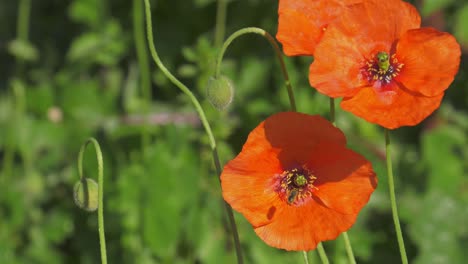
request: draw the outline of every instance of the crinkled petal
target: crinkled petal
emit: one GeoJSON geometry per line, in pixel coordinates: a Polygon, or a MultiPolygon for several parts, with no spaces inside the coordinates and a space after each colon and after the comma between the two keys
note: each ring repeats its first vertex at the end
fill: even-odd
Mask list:
{"type": "Polygon", "coordinates": [[[274,204],[283,203],[279,198],[278,194],[271,188],[271,180],[274,175],[267,173],[253,173],[236,168],[232,168],[229,162],[225,167],[221,176],[221,181],[223,193],[223,198],[230,204],[233,209],[242,213],[251,224],[255,226],[265,225],[271,222],[274,214],[274,204]]]}
{"type": "Polygon", "coordinates": [[[277,193],[271,189],[272,178],[290,167],[306,162],[313,148],[322,140],[332,141],[341,146],[346,146],[346,140],[343,133],[328,121],[317,115],[310,115],[294,112],[282,112],[271,116],[255,128],[250,134],[240,154],[234,159],[227,163],[221,175],[221,180],[224,199],[235,209],[243,214],[252,223],[261,224],[269,221],[269,205],[278,199],[277,193]]]}
{"type": "Polygon", "coordinates": [[[426,96],[435,96],[440,94],[446,90],[452,82],[459,68],[461,52],[460,47],[456,40],[451,34],[431,28],[421,28],[407,31],[398,42],[396,49],[396,54],[399,61],[404,64],[400,74],[395,79],[400,81],[405,87],[414,92],[420,93],[426,96]]]}
{"type": "Polygon", "coordinates": [[[256,147],[261,144],[279,151],[278,158],[285,168],[305,162],[309,156],[311,151],[316,144],[323,140],[335,141],[337,144],[346,145],[346,139],[343,133],[324,118],[318,115],[310,115],[294,112],[283,112],[271,116],[258,126],[253,133],[259,133],[262,135],[259,139],[254,141],[248,138],[246,145],[250,147],[250,141],[256,147]]]}
{"type": "Polygon", "coordinates": [[[283,45],[284,54],[291,56],[298,55],[313,55],[316,45],[322,36],[326,26],[338,16],[344,6],[350,4],[361,1],[353,0],[342,1],[334,0],[280,0],[278,9],[279,17],[277,38],[283,45]]]}
{"type": "Polygon", "coordinates": [[[367,61],[371,59],[380,51],[390,52],[393,44],[403,33],[410,29],[420,27],[420,17],[416,9],[411,5],[399,0],[380,1],[376,0],[369,0],[359,4],[348,6],[332,24],[330,24],[317,47],[314,54],[314,61],[310,67],[309,76],[310,84],[320,92],[331,97],[350,97],[359,92],[359,88],[367,84],[367,80],[361,71],[367,61]]]}
{"type": "Polygon", "coordinates": [[[360,92],[353,97],[349,98],[344,98],[340,106],[345,110],[350,112],[372,123],[375,123],[389,129],[394,129],[403,126],[412,126],[418,124],[438,108],[443,97],[443,93],[433,97],[427,97],[412,92],[393,83],[393,88],[380,92],[372,87],[363,88],[360,92]]]}
{"type": "Polygon", "coordinates": [[[277,209],[273,220],[268,224],[260,226],[254,226],[256,234],[269,245],[275,247],[290,250],[303,250],[307,251],[315,249],[318,243],[322,241],[335,239],[341,233],[349,229],[353,224],[357,218],[357,214],[342,214],[319,204],[315,202],[310,202],[305,205],[300,207],[290,206],[283,206],[277,209]]]}
{"type": "Polygon", "coordinates": [[[313,173],[317,178],[313,185],[317,187],[314,193],[324,205],[338,212],[345,214],[349,214],[358,213],[368,201],[370,196],[377,186],[377,179],[370,163],[363,156],[332,142],[323,142],[316,147],[313,156],[307,166],[313,169],[313,173]]]}

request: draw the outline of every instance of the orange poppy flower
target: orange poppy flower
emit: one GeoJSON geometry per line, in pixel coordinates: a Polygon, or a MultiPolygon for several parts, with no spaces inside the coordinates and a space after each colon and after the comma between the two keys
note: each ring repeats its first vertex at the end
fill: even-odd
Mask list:
{"type": "Polygon", "coordinates": [[[315,47],[320,40],[328,24],[334,20],[340,13],[345,6],[360,2],[359,0],[280,0],[278,12],[279,16],[277,39],[282,43],[285,54],[290,56],[299,55],[313,55],[315,47]]]}
{"type": "Polygon", "coordinates": [[[251,224],[259,237],[271,246],[288,250],[314,250],[319,242],[334,239],[353,225],[359,212],[368,201],[377,184],[377,180],[370,163],[362,156],[346,148],[346,140],[344,134],[325,119],[317,115],[309,115],[293,112],[282,112],[269,117],[251,132],[240,154],[225,165],[221,178],[223,197],[234,209],[243,214],[251,224]]]}
{"type": "Polygon", "coordinates": [[[452,35],[432,28],[420,28],[420,17],[414,6],[399,0],[369,0],[348,7],[329,27],[316,48],[314,61],[310,67],[309,76],[310,84],[320,92],[331,97],[344,97],[340,107],[370,122],[392,129],[402,126],[416,125],[438,108],[445,91],[451,83],[458,70],[460,61],[460,46],[452,35]]]}

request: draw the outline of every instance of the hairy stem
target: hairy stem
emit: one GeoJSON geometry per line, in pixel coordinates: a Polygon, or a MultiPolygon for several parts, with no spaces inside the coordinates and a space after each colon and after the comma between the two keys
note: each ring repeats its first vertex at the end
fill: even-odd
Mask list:
{"type": "Polygon", "coordinates": [[[391,157],[390,142],[389,130],[385,128],[385,136],[386,156],[387,174],[388,178],[388,182],[392,212],[393,219],[398,242],[401,259],[403,264],[407,264],[408,262],[407,256],[405,248],[404,241],[401,228],[399,219],[395,193],[394,178],[393,174],[391,157]]]}
{"type": "Polygon", "coordinates": [[[80,180],[84,180],[83,171],[83,165],[82,167],[83,159],[83,155],[86,148],[88,144],[93,143],[96,154],[98,166],[98,228],[100,244],[101,264],[107,264],[106,244],[105,235],[103,205],[103,190],[104,186],[103,171],[103,158],[100,146],[96,139],[90,137],[82,146],[79,153],[78,158],[78,168],[80,180]]]}
{"type": "MultiPolygon", "coordinates": [[[[185,94],[189,97],[197,112],[204,127],[205,131],[208,136],[213,154],[215,165],[217,168],[218,177],[221,172],[219,159],[217,153],[217,148],[215,139],[212,132],[211,128],[204,112],[199,102],[190,90],[174,76],[170,72],[164,65],[160,59],[158,54],[154,45],[153,32],[152,27],[151,10],[149,0],[145,0],[145,5],[147,28],[147,39],[151,55],[153,59],[156,64],[167,78],[185,94]]],[[[243,264],[243,259],[236,224],[233,215],[232,208],[225,202],[225,207],[228,212],[228,216],[235,245],[236,249],[237,260],[239,264],[243,264]]]]}
{"type": "Polygon", "coordinates": [[[287,89],[291,107],[293,111],[296,111],[296,105],[294,95],[287,70],[284,61],[282,53],[278,45],[273,37],[269,33],[264,30],[260,28],[252,27],[248,27],[239,30],[233,33],[224,43],[221,49],[216,62],[215,71],[215,78],[219,77],[221,70],[221,63],[225,53],[228,47],[233,41],[235,39],[240,36],[251,33],[260,35],[266,38],[274,49],[277,56],[280,62],[281,70],[284,77],[287,89]]]}

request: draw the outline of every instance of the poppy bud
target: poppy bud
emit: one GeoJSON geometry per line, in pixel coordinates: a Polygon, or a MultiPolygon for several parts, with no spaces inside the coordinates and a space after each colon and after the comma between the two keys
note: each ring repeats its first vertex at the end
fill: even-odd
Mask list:
{"type": "Polygon", "coordinates": [[[87,178],[83,178],[75,184],[74,189],[74,199],[75,203],[78,207],[82,209],[90,212],[95,211],[98,207],[98,185],[93,179],[87,178]]]}
{"type": "Polygon", "coordinates": [[[234,93],[234,88],[232,82],[228,78],[224,76],[220,76],[219,78],[211,77],[209,80],[207,90],[207,95],[210,102],[215,108],[221,111],[225,109],[232,101],[234,93]]]}

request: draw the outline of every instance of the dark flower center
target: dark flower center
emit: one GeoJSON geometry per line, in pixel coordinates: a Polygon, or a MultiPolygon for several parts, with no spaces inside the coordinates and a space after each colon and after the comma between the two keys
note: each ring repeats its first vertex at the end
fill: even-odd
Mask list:
{"type": "Polygon", "coordinates": [[[399,75],[400,72],[404,65],[404,64],[399,62],[394,53],[390,58],[388,53],[382,51],[377,53],[374,59],[367,61],[365,66],[363,67],[363,71],[369,83],[374,83],[378,82],[379,86],[389,84],[392,80],[394,78],[399,75]]]}
{"type": "Polygon", "coordinates": [[[288,204],[293,205],[297,205],[302,204],[306,198],[311,197],[313,189],[316,188],[313,184],[316,178],[308,169],[303,166],[302,167],[294,168],[290,170],[286,170],[280,175],[279,184],[277,191],[282,198],[287,201],[288,204]]]}

